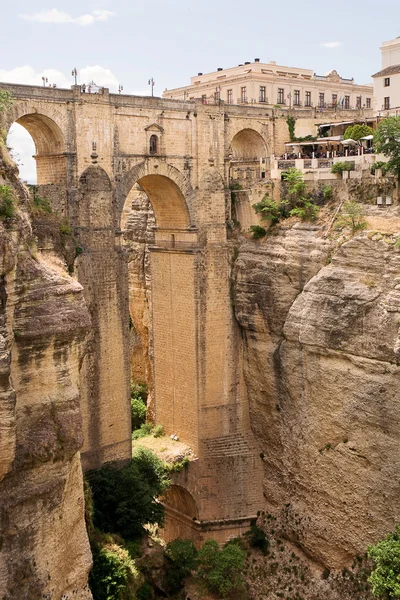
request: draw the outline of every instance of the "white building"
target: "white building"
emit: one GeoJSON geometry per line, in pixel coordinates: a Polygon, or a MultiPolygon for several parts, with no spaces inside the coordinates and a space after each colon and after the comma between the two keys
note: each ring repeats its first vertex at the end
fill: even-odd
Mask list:
{"type": "Polygon", "coordinates": [[[374,81],[374,114],[384,116],[400,114],[400,37],[396,39],[384,42],[381,47],[382,59],[382,69],[377,73],[372,76],[374,81]]]}
{"type": "Polygon", "coordinates": [[[372,108],[373,85],[356,85],[353,79],[343,79],[335,70],[325,76],[318,76],[311,70],[277,65],[274,61],[267,63],[261,63],[257,57],[252,63],[247,62],[236,67],[225,69],[220,68],[216,71],[208,74],[198,73],[197,77],[192,77],[190,85],[170,90],[166,90],[163,94],[164,98],[173,98],[187,100],[199,98],[206,103],[214,103],[222,100],[229,104],[277,105],[288,108],[341,108],[345,109],[360,108],[372,108]]]}

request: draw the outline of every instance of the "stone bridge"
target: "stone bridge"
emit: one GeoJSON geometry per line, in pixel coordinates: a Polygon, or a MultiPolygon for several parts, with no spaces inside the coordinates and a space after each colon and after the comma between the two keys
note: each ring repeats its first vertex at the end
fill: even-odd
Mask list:
{"type": "Polygon", "coordinates": [[[228,186],[236,168],[243,168],[255,179],[265,178],[265,160],[276,143],[276,125],[263,108],[218,105],[111,94],[107,89],[95,94],[82,93],[78,85],[69,90],[7,84],[0,85],[15,97],[9,116],[8,127],[15,121],[27,129],[35,142],[38,183],[41,195],[51,199],[54,207],[72,223],[82,253],[77,260],[77,278],[83,285],[93,324],[87,354],[81,369],[81,387],[84,440],[82,459],[86,470],[110,461],[125,460],[131,456],[129,314],[128,266],[122,246],[123,228],[130,211],[132,189],[146,193],[154,211],[156,225],[150,255],[152,311],[152,361],[155,422],[162,424],[168,434],[175,434],[192,448],[197,458],[177,479],[168,497],[167,537],[176,536],[202,538],[210,534],[221,541],[246,529],[262,503],[262,462],[250,431],[246,392],[242,377],[239,332],[233,313],[229,282],[233,248],[227,237],[227,224],[231,218],[231,201],[228,186]]]}

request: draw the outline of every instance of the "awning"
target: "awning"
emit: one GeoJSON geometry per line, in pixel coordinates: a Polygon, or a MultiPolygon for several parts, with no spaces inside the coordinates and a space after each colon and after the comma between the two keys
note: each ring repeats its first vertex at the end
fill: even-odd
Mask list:
{"type": "Polygon", "coordinates": [[[371,140],[375,137],[372,134],[370,135],[368,135],[359,139],[363,140],[371,140]]]}
{"type": "Polygon", "coordinates": [[[355,140],[351,139],[345,139],[347,140],[343,140],[342,143],[344,145],[357,145],[357,142],[355,140]]]}
{"type": "Polygon", "coordinates": [[[323,124],[318,125],[319,128],[324,127],[329,127],[343,125],[349,125],[355,123],[354,119],[353,121],[338,122],[323,124]]]}
{"type": "Polygon", "coordinates": [[[316,140],[312,140],[301,142],[288,142],[284,144],[287,146],[304,146],[317,145],[321,145],[332,142],[341,143],[342,139],[343,136],[338,135],[340,136],[332,136],[328,137],[318,138],[316,140]]]}

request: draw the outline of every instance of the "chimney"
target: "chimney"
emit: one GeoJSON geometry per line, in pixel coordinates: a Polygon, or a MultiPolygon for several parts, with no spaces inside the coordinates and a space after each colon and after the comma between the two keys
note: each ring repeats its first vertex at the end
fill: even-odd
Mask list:
{"type": "Polygon", "coordinates": [[[259,63],[260,62],[260,58],[255,58],[254,61],[255,63],[259,63]]]}
{"type": "Polygon", "coordinates": [[[220,67],[216,69],[218,70],[216,71],[221,71],[224,69],[220,67]]]}
{"type": "Polygon", "coordinates": [[[204,74],[200,72],[199,71],[198,76],[202,76],[204,74]]]}
{"type": "Polygon", "coordinates": [[[246,65],[251,64],[250,61],[248,61],[244,63],[246,65]]]}

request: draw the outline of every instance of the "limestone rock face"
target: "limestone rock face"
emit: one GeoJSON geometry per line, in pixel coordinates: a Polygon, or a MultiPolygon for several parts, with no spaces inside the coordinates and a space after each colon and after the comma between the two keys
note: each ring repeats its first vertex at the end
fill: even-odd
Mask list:
{"type": "MultiPolygon", "coordinates": [[[[84,501],[79,449],[82,444],[80,400],[78,385],[80,364],[83,358],[85,337],[90,321],[81,286],[66,273],[53,271],[41,256],[32,254],[33,241],[28,220],[21,213],[12,222],[0,223],[0,543],[0,588],[2,600],[73,599],[88,600],[92,597],[86,583],[91,563],[91,554],[84,521],[84,501]]],[[[10,179],[0,177],[0,183],[10,185],[10,179]]],[[[15,192],[24,195],[22,188],[15,192]]]]}
{"type": "Polygon", "coordinates": [[[399,370],[400,252],[392,245],[372,239],[365,233],[345,243],[330,257],[328,245],[310,231],[292,229],[269,239],[257,249],[247,244],[239,255],[236,274],[236,315],[243,329],[245,376],[249,397],[252,427],[262,447],[265,468],[264,491],[268,509],[280,515],[283,532],[318,562],[327,566],[341,568],[392,529],[400,517],[399,470],[400,466],[399,401],[399,370]]]}

